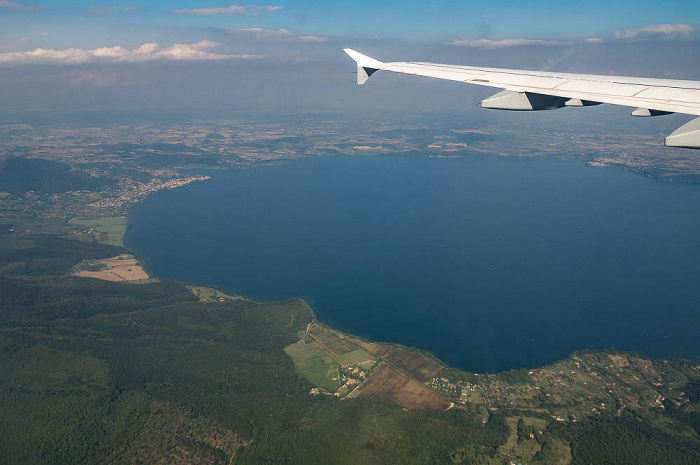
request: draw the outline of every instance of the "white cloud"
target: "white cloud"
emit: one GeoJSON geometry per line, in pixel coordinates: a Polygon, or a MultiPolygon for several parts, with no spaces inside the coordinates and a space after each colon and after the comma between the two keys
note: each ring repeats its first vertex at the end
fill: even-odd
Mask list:
{"type": "Polygon", "coordinates": [[[192,15],[208,16],[221,15],[242,15],[248,13],[255,14],[261,11],[271,12],[281,10],[283,6],[266,6],[250,5],[246,7],[244,6],[233,5],[226,7],[200,8],[194,9],[181,9],[173,10],[173,13],[192,15]]]}
{"type": "Polygon", "coordinates": [[[42,7],[37,5],[28,5],[19,3],[9,0],[0,0],[0,8],[29,11],[39,9],[42,7]]]}
{"type": "Polygon", "coordinates": [[[280,29],[276,30],[259,28],[245,28],[243,29],[235,29],[227,31],[232,35],[247,36],[262,39],[279,41],[298,42],[309,42],[318,43],[325,42],[327,38],[323,37],[310,35],[297,35],[286,29],[280,29]]]}
{"type": "Polygon", "coordinates": [[[211,41],[206,40],[195,43],[189,44],[176,43],[172,46],[163,48],[154,43],[147,43],[130,50],[118,46],[110,47],[105,47],[89,50],[74,48],[61,50],[43,49],[39,48],[32,51],[20,52],[0,53],[0,64],[58,63],[63,64],[80,64],[90,62],[135,62],[158,61],[190,61],[213,60],[242,59],[251,59],[260,58],[260,56],[247,54],[237,55],[220,54],[208,51],[213,48],[218,47],[218,43],[211,41]]]}
{"type": "Polygon", "coordinates": [[[699,28],[685,24],[659,24],[657,25],[650,25],[635,29],[630,29],[619,31],[615,31],[614,37],[623,39],[646,38],[667,38],[686,37],[699,28]]]}
{"type": "Polygon", "coordinates": [[[594,44],[601,44],[605,42],[604,39],[595,37],[591,38],[588,38],[584,40],[585,43],[594,44]]]}
{"type": "Polygon", "coordinates": [[[188,9],[183,9],[173,10],[173,14],[174,13],[193,15],[203,15],[207,16],[214,15],[240,15],[245,14],[246,8],[242,6],[237,6],[233,5],[228,7],[210,8],[188,9]]]}
{"type": "Polygon", "coordinates": [[[109,6],[105,6],[91,5],[88,10],[90,14],[99,15],[103,15],[111,13],[137,13],[141,11],[139,7],[125,7],[109,6]]]}
{"type": "Polygon", "coordinates": [[[493,49],[509,47],[535,45],[542,45],[547,46],[558,45],[562,45],[564,42],[532,39],[515,39],[493,40],[486,39],[470,40],[458,40],[447,41],[447,45],[474,47],[489,49],[493,49]]]}

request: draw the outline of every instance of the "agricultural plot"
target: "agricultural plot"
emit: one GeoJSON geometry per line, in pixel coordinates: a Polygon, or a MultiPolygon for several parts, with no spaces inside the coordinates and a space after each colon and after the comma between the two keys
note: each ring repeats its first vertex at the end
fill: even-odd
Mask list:
{"type": "Polygon", "coordinates": [[[391,351],[391,346],[377,343],[368,342],[355,338],[349,338],[353,343],[371,353],[379,357],[383,357],[391,351]]]}
{"type": "Polygon", "coordinates": [[[446,410],[450,404],[440,396],[423,385],[383,363],[372,373],[367,382],[360,387],[359,396],[379,401],[397,404],[409,410],[434,413],[446,410]]]}
{"type": "Polygon", "coordinates": [[[421,382],[427,382],[443,367],[437,363],[421,354],[410,353],[400,349],[396,349],[388,356],[387,361],[393,365],[409,374],[421,382]]]}
{"type": "Polygon", "coordinates": [[[344,366],[351,366],[373,361],[376,359],[372,354],[359,347],[348,339],[336,332],[314,323],[310,329],[309,334],[316,342],[339,362],[344,366]]]}
{"type": "Polygon", "coordinates": [[[138,281],[149,280],[150,276],[145,272],[133,255],[123,254],[112,258],[95,261],[88,261],[84,262],[78,266],[87,268],[76,272],[75,274],[81,277],[92,278],[115,282],[126,281],[138,281]]]}
{"type": "Polygon", "coordinates": [[[338,362],[347,367],[355,365],[361,365],[367,363],[373,363],[376,358],[361,348],[357,348],[356,350],[347,353],[337,357],[338,362]]]}
{"type": "Polygon", "coordinates": [[[94,230],[96,238],[101,242],[108,245],[123,246],[122,240],[128,226],[127,217],[118,217],[77,218],[71,219],[68,223],[75,225],[94,230]]]}
{"type": "Polygon", "coordinates": [[[323,388],[329,391],[335,391],[341,386],[341,376],[340,372],[341,366],[312,340],[305,338],[297,342],[286,347],[284,350],[292,359],[298,373],[316,386],[323,388]]]}

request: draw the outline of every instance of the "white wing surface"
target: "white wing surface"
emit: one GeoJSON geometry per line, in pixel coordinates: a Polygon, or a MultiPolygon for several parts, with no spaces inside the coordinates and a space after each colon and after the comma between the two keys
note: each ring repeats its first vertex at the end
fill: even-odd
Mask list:
{"type": "MultiPolygon", "coordinates": [[[[637,108],[632,112],[632,116],[658,116],[673,113],[679,113],[700,116],[700,81],[674,80],[562,73],[450,65],[415,62],[382,62],[350,49],[344,50],[357,64],[357,84],[364,84],[371,75],[378,70],[443,79],[505,89],[480,103],[483,108],[523,111],[548,110],[571,106],[588,106],[606,103],[637,108]]],[[[700,118],[696,118],[669,135],[665,140],[666,146],[700,148],[700,118]]]]}

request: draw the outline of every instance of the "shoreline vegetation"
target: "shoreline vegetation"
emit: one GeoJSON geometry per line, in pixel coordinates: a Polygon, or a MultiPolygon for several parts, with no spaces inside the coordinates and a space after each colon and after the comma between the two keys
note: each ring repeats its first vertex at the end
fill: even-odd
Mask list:
{"type": "MultiPolygon", "coordinates": [[[[692,463],[700,451],[700,365],[686,360],[652,360],[636,354],[606,350],[580,351],[549,366],[496,373],[471,373],[449,367],[430,353],[396,344],[369,341],[320,324],[308,304],[299,298],[267,303],[208,287],[156,279],[122,244],[127,225],[123,201],[119,216],[89,195],[89,206],[67,193],[70,202],[45,203],[37,214],[37,196],[11,197],[0,218],[0,453],[8,463],[298,463],[448,463],[485,464],[692,463]]],[[[159,183],[173,189],[184,183],[159,183]]]]}

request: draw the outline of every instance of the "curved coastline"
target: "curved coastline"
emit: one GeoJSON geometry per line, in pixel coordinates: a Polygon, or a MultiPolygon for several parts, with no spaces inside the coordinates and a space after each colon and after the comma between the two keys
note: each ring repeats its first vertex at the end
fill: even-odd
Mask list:
{"type": "MultiPolygon", "coordinates": [[[[177,203],[181,211],[189,211],[187,202],[191,201],[186,197],[192,196],[196,198],[192,201],[198,205],[198,209],[206,209],[206,215],[219,215],[222,221],[222,225],[215,225],[215,222],[207,222],[204,218],[204,214],[191,218],[186,214],[187,220],[183,221],[175,220],[170,224],[162,224],[155,228],[148,229],[151,231],[158,231],[159,237],[166,241],[170,239],[167,236],[169,228],[190,228],[190,224],[203,222],[208,223],[203,225],[200,229],[193,228],[191,232],[185,231],[191,235],[187,240],[186,244],[190,244],[184,248],[193,249],[198,246],[197,241],[201,241],[203,237],[210,243],[214,241],[227,242],[233,241],[236,239],[229,239],[227,234],[231,233],[227,228],[232,227],[233,223],[229,222],[225,217],[228,213],[224,210],[217,210],[210,205],[206,205],[207,200],[215,201],[215,199],[211,199],[212,192],[217,192],[215,196],[227,198],[231,196],[231,192],[226,190],[221,190],[222,186],[230,184],[233,179],[231,176],[244,173],[242,171],[238,173],[222,173],[223,177],[220,179],[215,179],[199,186],[194,186],[190,188],[198,191],[193,193],[192,189],[186,193],[182,193],[174,197],[170,194],[159,196],[158,202],[153,207],[156,211],[162,211],[171,208],[168,205],[173,202],[177,203]],[[206,228],[217,228],[221,230],[219,235],[211,237],[207,235],[206,228]],[[218,183],[218,185],[214,185],[205,189],[200,188],[206,184],[208,185],[211,183],[218,183]],[[203,190],[208,192],[202,192],[203,190]]],[[[393,333],[385,332],[383,336],[378,337],[370,331],[362,330],[347,324],[349,321],[339,320],[332,315],[338,311],[328,307],[328,301],[319,303],[316,299],[312,299],[312,306],[323,305],[323,311],[318,311],[319,317],[324,322],[345,332],[357,334],[368,339],[377,340],[390,341],[408,346],[417,346],[432,353],[439,353],[444,352],[450,348],[444,347],[440,350],[434,351],[430,346],[423,343],[413,342],[418,340],[412,338],[412,334],[414,334],[410,328],[403,328],[398,338],[394,337],[399,333],[393,333]]],[[[203,260],[208,260],[212,265],[205,274],[201,274],[202,279],[189,279],[193,272],[184,274],[185,278],[184,281],[194,281],[211,285],[217,286],[227,291],[246,295],[252,295],[255,299],[270,300],[270,296],[260,292],[260,288],[242,286],[240,285],[236,288],[230,285],[226,280],[222,280],[221,276],[227,275],[230,271],[231,267],[224,269],[217,267],[216,261],[220,259],[231,261],[236,254],[224,246],[217,248],[220,256],[209,256],[203,260]]],[[[528,367],[545,365],[567,357],[571,353],[577,350],[589,348],[597,348],[602,349],[614,346],[619,348],[619,344],[611,343],[604,338],[592,339],[593,343],[572,345],[566,340],[565,334],[560,334],[558,340],[563,343],[562,347],[568,347],[568,349],[560,350],[555,357],[551,357],[542,363],[537,361],[533,363],[527,361],[516,364],[515,367],[528,367]]],[[[612,169],[608,169],[602,179],[611,178],[615,181],[621,180],[629,183],[630,180],[638,185],[640,179],[645,183],[654,183],[653,190],[667,191],[673,186],[665,185],[660,188],[657,181],[642,178],[637,175],[612,169]]],[[[447,362],[451,365],[478,372],[495,372],[502,371],[511,367],[491,369],[479,369],[478,364],[474,365],[470,365],[470,363],[454,363],[455,359],[449,359],[449,356],[447,362]]],[[[295,291],[288,292],[290,288],[281,286],[279,291],[274,294],[272,300],[284,299],[290,296],[295,296],[303,298],[307,297],[302,293],[295,291]]],[[[669,342],[662,338],[659,343],[664,343],[666,348],[661,352],[657,349],[655,354],[653,349],[651,355],[657,357],[665,358],[674,355],[682,355],[677,352],[674,354],[669,342]]],[[[536,334],[531,342],[530,339],[521,341],[519,344],[524,343],[534,351],[537,345],[543,342],[536,334]]],[[[156,266],[150,266],[148,267],[162,272],[164,265],[162,253],[160,256],[151,254],[148,258],[162,261],[156,266]]],[[[644,352],[641,341],[635,346],[622,344],[622,350],[640,351],[644,352]]],[[[276,167],[276,171],[271,173],[273,177],[279,178],[283,175],[289,175],[287,171],[281,172],[280,168],[284,169],[292,165],[286,165],[283,167],[276,167]]],[[[191,270],[202,270],[202,260],[193,263],[191,270]]],[[[605,317],[602,313],[599,324],[604,327],[609,326],[605,317]]],[[[602,247],[613,250],[618,245],[614,242],[608,245],[603,243],[602,247]]],[[[168,279],[184,280],[176,274],[174,275],[166,275],[168,279]]],[[[368,302],[364,303],[378,309],[381,303],[368,302]]],[[[628,304],[629,310],[622,314],[630,316],[634,304],[628,304]]],[[[596,247],[601,247],[594,239],[590,239],[591,246],[596,247]]],[[[251,182],[258,182],[262,176],[258,175],[254,181],[251,181],[245,186],[250,187],[251,182]]],[[[631,329],[638,332],[645,329],[634,326],[631,329]]],[[[292,175],[298,175],[299,169],[292,170],[292,175]]],[[[381,157],[371,157],[376,161],[382,162],[381,157]]],[[[180,269],[175,271],[181,274],[183,273],[182,266],[178,265],[180,269]]],[[[179,250],[171,244],[168,246],[171,250],[179,250]]],[[[172,257],[167,257],[167,263],[173,263],[172,257]]],[[[259,273],[264,274],[264,272],[255,268],[254,273],[259,273]]],[[[149,215],[147,210],[146,213],[141,212],[146,219],[149,215]]],[[[481,357],[483,352],[480,354],[475,352],[474,357],[481,357]]],[[[591,326],[590,331],[594,332],[599,332],[591,326]]],[[[158,218],[163,219],[167,222],[173,218],[158,218]]],[[[191,256],[182,258],[187,261],[191,259],[191,256]]],[[[151,204],[152,197],[148,199],[147,204],[151,204]]],[[[646,319],[653,320],[650,313],[646,319]]],[[[257,168],[260,170],[267,170],[272,168],[257,168]]],[[[245,178],[256,174],[251,172],[245,178]]],[[[498,282],[494,280],[493,285],[497,286],[498,282]]],[[[275,266],[270,262],[266,262],[270,266],[275,266]]],[[[308,167],[310,161],[307,161],[305,166],[308,167]]],[[[157,248],[165,249],[160,244],[157,248]]],[[[341,165],[340,168],[344,168],[348,165],[341,165]]],[[[491,336],[498,337],[494,332],[491,336]]],[[[575,224],[580,224],[577,218],[575,224]]],[[[635,320],[629,320],[633,325],[635,320]]],[[[545,352],[549,353],[551,352],[548,348],[545,352]]],[[[268,170],[264,174],[271,174],[268,170]]],[[[185,234],[181,234],[184,241],[185,234]]],[[[639,314],[635,317],[639,321],[639,314]]],[[[185,253],[190,253],[190,250],[186,250],[185,253]]],[[[565,292],[565,290],[560,290],[559,293],[565,292]]],[[[502,164],[497,167],[502,169],[502,164]]],[[[611,284],[609,289],[614,289],[611,284]]],[[[584,287],[582,292],[587,292],[584,287]]],[[[569,328],[574,332],[574,327],[569,328]]],[[[621,316],[621,320],[627,317],[621,316]]],[[[484,345],[490,342],[484,341],[484,345]]],[[[615,253],[619,255],[619,250],[615,253]]],[[[590,321],[595,319],[590,317],[590,321]]],[[[421,327],[421,332],[425,327],[421,327]]],[[[147,264],[150,261],[146,259],[147,264]]],[[[373,299],[367,297],[370,301],[373,299]]],[[[445,359],[442,355],[440,358],[445,359]]],[[[350,162],[356,163],[354,160],[350,162]]],[[[594,325],[594,321],[590,322],[594,325]]],[[[508,161],[513,163],[513,160],[508,161]]],[[[172,243],[177,245],[177,242],[172,243]]],[[[148,251],[149,254],[153,251],[148,251]]],[[[299,273],[304,273],[304,270],[299,273]]],[[[339,276],[338,279],[343,279],[339,276]]],[[[631,331],[628,328],[627,332],[631,331]]]]}
{"type": "Polygon", "coordinates": [[[431,463],[478,458],[484,463],[536,462],[567,463],[580,454],[593,454],[597,462],[621,463],[616,451],[635,450],[642,463],[659,463],[654,457],[673,455],[672,463],[686,463],[698,449],[698,436],[692,431],[700,376],[700,365],[681,360],[652,360],[630,353],[607,351],[581,351],[546,366],[488,374],[459,371],[426,352],[403,345],[370,342],[319,323],[305,301],[258,302],[214,289],[172,281],[134,280],[133,284],[77,277],[76,269],[101,271],[100,265],[134,267],[124,248],[103,242],[115,242],[126,221],[121,217],[86,218],[52,229],[53,234],[22,232],[5,236],[10,246],[36,245],[24,262],[5,265],[3,305],[3,395],[12,400],[1,405],[11,425],[5,436],[14,463],[44,463],[27,457],[101,463],[109,460],[158,462],[201,457],[212,463],[259,463],[262,458],[275,463],[294,457],[297,463],[333,463],[364,457],[371,463],[431,463]],[[43,448],[37,452],[34,432],[40,431],[43,448]],[[46,430],[45,423],[62,426],[46,430]]]}

